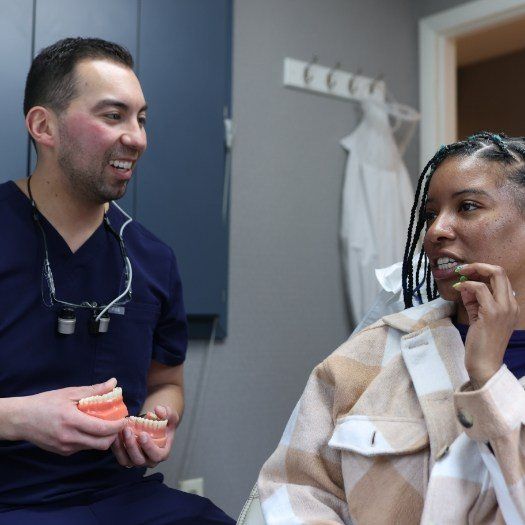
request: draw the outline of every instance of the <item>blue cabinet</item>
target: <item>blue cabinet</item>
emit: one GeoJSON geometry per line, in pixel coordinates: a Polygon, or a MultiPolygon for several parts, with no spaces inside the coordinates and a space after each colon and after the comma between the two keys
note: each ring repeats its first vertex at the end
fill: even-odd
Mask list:
{"type": "Polygon", "coordinates": [[[146,99],[152,102],[148,111],[148,131],[149,147],[142,160],[137,179],[136,198],[136,216],[141,222],[174,248],[178,256],[192,335],[207,336],[214,318],[218,318],[218,336],[225,336],[226,329],[228,234],[227,191],[225,172],[227,154],[224,139],[224,116],[230,112],[230,72],[231,2],[227,0],[145,0],[142,4],[139,49],[139,73],[146,99]]]}
{"type": "Polygon", "coordinates": [[[4,164],[3,180],[21,177],[34,162],[34,151],[30,152],[23,121],[22,104],[24,83],[31,59],[41,48],[67,36],[92,36],[114,41],[127,47],[134,56],[138,73],[148,105],[148,149],[140,162],[126,195],[119,203],[138,220],[173,248],[179,261],[191,337],[208,337],[215,322],[219,339],[227,334],[227,277],[229,228],[227,171],[228,151],[225,145],[224,118],[230,116],[231,98],[231,40],[232,0],[34,0],[0,0],[0,25],[5,45],[0,47],[0,58],[4,67],[4,81],[0,87],[4,114],[8,119],[1,128],[4,164]]]}
{"type": "Polygon", "coordinates": [[[33,0],[19,0],[15,3],[11,0],[0,0],[0,33],[3,43],[0,47],[0,63],[2,67],[2,81],[0,85],[0,110],[2,117],[2,126],[0,126],[0,138],[2,165],[2,169],[0,173],[0,183],[12,179],[18,179],[26,176],[28,169],[29,138],[25,127],[23,111],[24,86],[26,77],[32,60],[32,38],[33,0]]]}

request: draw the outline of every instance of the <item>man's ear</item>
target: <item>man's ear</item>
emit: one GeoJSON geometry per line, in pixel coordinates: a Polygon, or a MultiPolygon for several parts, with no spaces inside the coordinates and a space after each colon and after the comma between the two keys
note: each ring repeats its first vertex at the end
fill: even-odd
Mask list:
{"type": "Polygon", "coordinates": [[[25,120],[28,131],[36,143],[43,146],[52,147],[56,146],[57,132],[56,117],[52,111],[42,106],[34,106],[28,112],[25,120]]]}

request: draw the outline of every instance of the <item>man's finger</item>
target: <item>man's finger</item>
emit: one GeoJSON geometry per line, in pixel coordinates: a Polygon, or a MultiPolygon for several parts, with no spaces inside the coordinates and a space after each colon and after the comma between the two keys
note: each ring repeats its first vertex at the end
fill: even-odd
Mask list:
{"type": "Polygon", "coordinates": [[[143,432],[139,435],[138,440],[142,451],[148,462],[158,463],[166,459],[168,450],[166,447],[160,448],[147,434],[143,432]]]}
{"type": "Polygon", "coordinates": [[[102,383],[96,384],[88,386],[72,387],[70,393],[73,400],[77,401],[83,398],[98,395],[102,395],[110,392],[117,386],[117,381],[114,377],[102,383]]]}
{"type": "Polygon", "coordinates": [[[127,453],[132,463],[137,466],[146,466],[146,459],[139,446],[137,442],[137,439],[134,434],[129,428],[125,428],[123,432],[124,436],[124,441],[127,453]]]}
{"type": "Polygon", "coordinates": [[[83,449],[100,450],[108,450],[111,446],[115,438],[112,436],[101,437],[97,437],[79,432],[75,437],[75,441],[82,446],[83,449]]]}
{"type": "Polygon", "coordinates": [[[118,462],[121,466],[126,467],[132,466],[132,462],[128,455],[123,443],[121,433],[119,435],[112,445],[111,449],[116,458],[118,462]]]}
{"type": "Polygon", "coordinates": [[[78,414],[75,414],[74,418],[71,422],[76,428],[82,432],[93,436],[100,437],[115,435],[123,430],[127,423],[126,419],[124,418],[117,420],[106,420],[86,414],[79,410],[78,409],[78,414]]]}

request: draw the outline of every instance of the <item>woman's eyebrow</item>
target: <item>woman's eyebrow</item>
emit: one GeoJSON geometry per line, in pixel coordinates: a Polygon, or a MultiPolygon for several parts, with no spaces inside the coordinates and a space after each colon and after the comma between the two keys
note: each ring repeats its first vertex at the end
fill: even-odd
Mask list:
{"type": "MultiPolygon", "coordinates": [[[[462,196],[460,195],[469,194],[485,196],[490,198],[491,196],[489,193],[484,190],[477,188],[467,188],[460,190],[453,193],[452,197],[462,196]]],[[[435,201],[436,199],[429,197],[426,202],[428,203],[431,202],[435,201]]]]}

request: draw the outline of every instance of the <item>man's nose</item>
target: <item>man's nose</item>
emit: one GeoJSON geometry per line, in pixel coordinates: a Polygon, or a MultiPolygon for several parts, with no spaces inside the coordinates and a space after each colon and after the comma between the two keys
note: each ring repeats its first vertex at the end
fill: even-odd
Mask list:
{"type": "Polygon", "coordinates": [[[145,129],[137,123],[135,124],[130,124],[124,132],[121,137],[121,141],[123,145],[131,149],[135,150],[140,154],[146,149],[147,143],[147,138],[145,129]]]}

